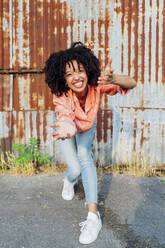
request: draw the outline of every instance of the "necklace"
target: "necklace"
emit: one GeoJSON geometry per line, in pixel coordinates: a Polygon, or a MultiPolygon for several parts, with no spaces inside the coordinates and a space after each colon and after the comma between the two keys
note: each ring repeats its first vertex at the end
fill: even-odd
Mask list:
{"type": "Polygon", "coordinates": [[[86,97],[82,97],[84,98],[79,98],[79,102],[82,109],[85,110],[85,107],[86,97]]]}
{"type": "Polygon", "coordinates": [[[78,99],[81,107],[84,111],[85,109],[85,104],[88,91],[86,88],[86,91],[84,95],[82,96],[77,96],[78,99]]]}

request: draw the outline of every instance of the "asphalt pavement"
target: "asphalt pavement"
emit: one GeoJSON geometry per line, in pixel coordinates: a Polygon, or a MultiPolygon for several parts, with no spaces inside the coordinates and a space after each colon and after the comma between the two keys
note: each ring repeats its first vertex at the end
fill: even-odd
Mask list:
{"type": "Polygon", "coordinates": [[[64,201],[61,197],[61,192],[64,176],[63,172],[51,175],[38,175],[27,177],[8,175],[0,175],[0,248],[79,248],[83,247],[96,248],[165,248],[165,178],[156,177],[150,178],[134,178],[130,176],[105,174],[98,176],[99,208],[103,223],[103,227],[99,234],[98,239],[93,243],[89,245],[82,245],[78,243],[79,231],[79,222],[85,221],[87,214],[87,208],[85,205],[84,193],[81,181],[76,186],[76,195],[72,201],[64,201]]]}

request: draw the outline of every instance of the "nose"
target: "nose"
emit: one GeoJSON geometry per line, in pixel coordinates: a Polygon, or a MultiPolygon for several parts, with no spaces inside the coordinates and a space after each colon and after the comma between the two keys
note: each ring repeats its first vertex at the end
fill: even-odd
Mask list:
{"type": "Polygon", "coordinates": [[[74,72],[74,78],[75,80],[79,79],[79,73],[78,72],[74,72]]]}

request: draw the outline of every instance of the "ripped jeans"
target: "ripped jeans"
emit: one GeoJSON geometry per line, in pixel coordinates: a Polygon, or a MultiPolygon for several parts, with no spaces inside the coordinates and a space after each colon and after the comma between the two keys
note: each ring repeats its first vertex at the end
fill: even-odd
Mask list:
{"type": "Polygon", "coordinates": [[[65,161],[67,165],[66,174],[68,181],[75,183],[80,174],[81,174],[83,186],[85,192],[86,204],[93,203],[97,203],[98,199],[97,198],[97,178],[96,167],[95,167],[91,153],[91,146],[94,134],[96,124],[96,120],[92,127],[92,128],[87,131],[83,132],[78,132],[74,137],[67,139],[63,140],[59,140],[60,148],[65,161]]]}

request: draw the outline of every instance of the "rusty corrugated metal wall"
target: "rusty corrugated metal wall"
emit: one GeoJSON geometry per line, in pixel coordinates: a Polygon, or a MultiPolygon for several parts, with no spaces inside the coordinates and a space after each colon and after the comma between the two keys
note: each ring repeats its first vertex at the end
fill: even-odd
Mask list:
{"type": "Polygon", "coordinates": [[[148,164],[160,165],[165,164],[165,63],[165,0],[82,0],[0,0],[0,150],[4,151],[11,148],[12,143],[27,141],[31,137],[39,137],[41,142],[41,150],[46,152],[59,163],[63,161],[60,155],[58,145],[54,144],[50,135],[51,131],[50,125],[53,119],[53,113],[52,96],[47,86],[44,82],[44,76],[42,70],[45,61],[52,52],[69,47],[72,42],[79,40],[90,46],[101,61],[103,67],[109,55],[113,57],[113,66],[115,73],[129,74],[137,80],[138,86],[125,97],[118,95],[111,97],[104,96],[102,100],[101,109],[98,114],[98,124],[93,148],[95,160],[106,164],[124,161],[132,158],[133,152],[142,153],[148,164]]]}

